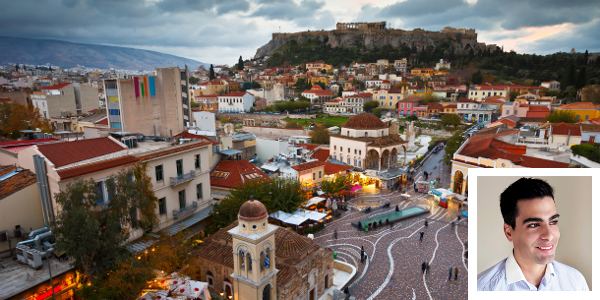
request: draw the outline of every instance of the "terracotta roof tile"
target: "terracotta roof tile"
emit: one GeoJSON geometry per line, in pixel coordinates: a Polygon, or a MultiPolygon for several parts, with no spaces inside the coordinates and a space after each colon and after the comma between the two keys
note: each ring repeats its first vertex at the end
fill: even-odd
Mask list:
{"type": "Polygon", "coordinates": [[[47,139],[42,139],[28,140],[16,141],[0,142],[0,148],[5,148],[17,146],[33,145],[37,145],[49,143],[60,143],[64,141],[57,139],[53,138],[49,138],[47,139]]]}
{"type": "Polygon", "coordinates": [[[275,242],[276,254],[277,258],[302,257],[308,253],[306,252],[313,248],[313,242],[310,238],[302,236],[290,230],[279,227],[275,234],[276,236],[275,242]]]}
{"type": "Polygon", "coordinates": [[[254,179],[271,180],[263,171],[256,167],[246,160],[221,160],[213,169],[211,173],[212,174],[219,172],[225,172],[230,174],[224,178],[213,177],[211,174],[211,186],[226,188],[234,188],[241,184],[247,180],[253,180],[244,176],[255,173],[261,178],[256,178],[254,179]]]}
{"type": "Polygon", "coordinates": [[[357,115],[353,116],[346,121],[341,127],[343,128],[360,129],[376,129],[387,128],[386,124],[374,115],[373,114],[364,112],[357,115]]]}
{"type": "Polygon", "coordinates": [[[113,153],[127,149],[126,146],[107,137],[103,137],[101,138],[97,138],[80,140],[68,142],[38,145],[38,149],[56,168],[73,163],[108,154],[113,153]]]}
{"type": "Polygon", "coordinates": [[[307,147],[305,148],[309,151],[311,151],[315,149],[321,145],[315,144],[306,144],[300,143],[295,145],[298,147],[307,147]]]}
{"type": "Polygon", "coordinates": [[[353,168],[352,166],[337,164],[333,163],[325,162],[325,166],[324,171],[326,175],[328,175],[335,174],[340,172],[345,173],[353,168]]]}
{"type": "Polygon", "coordinates": [[[81,166],[73,168],[61,170],[57,172],[59,176],[62,180],[96,172],[125,165],[134,163],[138,161],[138,158],[130,155],[125,156],[117,158],[94,163],[81,166]]]}
{"type": "MultiPolygon", "coordinates": [[[[14,175],[0,182],[0,200],[1,200],[37,182],[35,174],[29,170],[25,169],[21,169],[21,171],[14,175]]],[[[0,166],[0,176],[4,175],[17,169],[17,167],[13,165],[6,165],[4,166],[0,166]]]]}
{"type": "Polygon", "coordinates": [[[181,145],[177,145],[161,149],[156,151],[150,152],[141,153],[138,157],[141,161],[149,160],[167,155],[184,151],[192,149],[197,148],[203,147],[212,144],[207,141],[203,140],[201,141],[194,141],[186,143],[181,145]]]}
{"type": "Polygon", "coordinates": [[[72,84],[73,83],[63,83],[61,84],[60,84],[52,86],[41,87],[41,90],[58,90],[63,88],[72,84]]]}
{"type": "Polygon", "coordinates": [[[575,102],[573,103],[572,103],[560,106],[559,109],[574,109],[572,110],[581,109],[590,109],[594,110],[597,108],[596,107],[593,103],[589,102],[575,102]]]}
{"type": "Polygon", "coordinates": [[[325,165],[325,163],[318,160],[314,161],[299,164],[291,167],[295,170],[300,172],[302,171],[309,170],[315,168],[320,167],[325,165]]]}
{"type": "Polygon", "coordinates": [[[561,123],[554,125],[552,128],[552,133],[555,135],[566,135],[570,134],[572,136],[581,136],[581,127],[578,125],[570,125],[566,123],[561,123]]]}
{"type": "MultiPolygon", "coordinates": [[[[329,157],[330,153],[329,149],[325,149],[321,148],[320,149],[316,151],[313,155],[313,158],[317,159],[320,161],[325,162],[329,157]]],[[[327,169],[327,166],[326,167],[327,169]]]]}
{"type": "Polygon", "coordinates": [[[108,118],[104,117],[106,118],[103,118],[98,121],[94,122],[94,124],[103,125],[108,125],[108,118]]]}

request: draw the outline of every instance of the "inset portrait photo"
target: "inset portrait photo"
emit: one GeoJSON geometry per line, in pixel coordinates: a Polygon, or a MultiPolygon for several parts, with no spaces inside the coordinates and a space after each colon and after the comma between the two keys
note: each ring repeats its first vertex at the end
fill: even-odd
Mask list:
{"type": "MultiPolygon", "coordinates": [[[[474,254],[476,270],[469,270],[476,278],[476,299],[490,291],[500,292],[507,291],[523,292],[530,291],[553,291],[586,292],[576,294],[583,299],[588,299],[587,295],[597,295],[592,292],[593,251],[593,182],[598,179],[596,173],[590,169],[523,169],[508,170],[489,169],[471,173],[469,179],[476,187],[472,194],[471,208],[476,207],[476,249],[474,254]]],[[[474,291],[471,286],[474,282],[470,276],[469,292],[474,291]]],[[[538,296],[528,293],[529,298],[538,299],[538,296]]],[[[545,299],[550,294],[543,293],[545,299]]]]}

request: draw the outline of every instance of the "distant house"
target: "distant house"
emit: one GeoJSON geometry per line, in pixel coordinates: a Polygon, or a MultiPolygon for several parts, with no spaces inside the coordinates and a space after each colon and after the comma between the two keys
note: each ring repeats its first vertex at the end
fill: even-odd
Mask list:
{"type": "Polygon", "coordinates": [[[218,97],[218,111],[224,113],[241,113],[250,111],[250,108],[253,107],[255,100],[255,96],[249,93],[245,92],[233,92],[218,97]]]}

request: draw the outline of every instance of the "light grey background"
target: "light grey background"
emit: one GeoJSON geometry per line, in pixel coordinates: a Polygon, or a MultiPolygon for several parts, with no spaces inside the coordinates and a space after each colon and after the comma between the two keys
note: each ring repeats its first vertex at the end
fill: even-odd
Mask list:
{"type": "Polygon", "coordinates": [[[501,193],[512,183],[522,177],[530,177],[546,180],[554,189],[554,195],[557,211],[560,215],[559,223],[560,237],[556,252],[555,260],[577,269],[583,274],[590,289],[592,281],[592,176],[477,176],[477,236],[477,273],[484,271],[509,256],[512,250],[512,244],[506,238],[503,231],[504,222],[501,214],[499,198],[501,193]]]}

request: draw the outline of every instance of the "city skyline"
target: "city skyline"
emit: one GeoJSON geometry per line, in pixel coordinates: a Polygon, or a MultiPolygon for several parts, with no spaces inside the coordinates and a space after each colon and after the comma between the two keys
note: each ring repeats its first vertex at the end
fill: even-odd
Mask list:
{"type": "Polygon", "coordinates": [[[4,3],[4,8],[0,14],[0,23],[9,36],[63,40],[71,42],[120,46],[151,50],[193,59],[205,63],[234,65],[241,54],[244,59],[252,58],[258,48],[269,41],[273,32],[293,32],[309,30],[333,30],[337,22],[364,22],[387,21],[388,27],[409,30],[420,28],[437,32],[447,26],[458,28],[474,28],[478,34],[478,41],[505,47],[505,51],[514,50],[520,53],[550,54],[557,52],[569,52],[573,47],[578,52],[600,52],[600,40],[590,38],[600,27],[600,6],[593,1],[512,1],[499,3],[489,0],[461,0],[439,1],[434,0],[380,1],[361,0],[343,1],[287,0],[283,1],[261,0],[240,0],[224,1],[202,0],[180,0],[170,1],[148,0],[117,1],[55,0],[45,1],[27,0],[4,3]]]}

